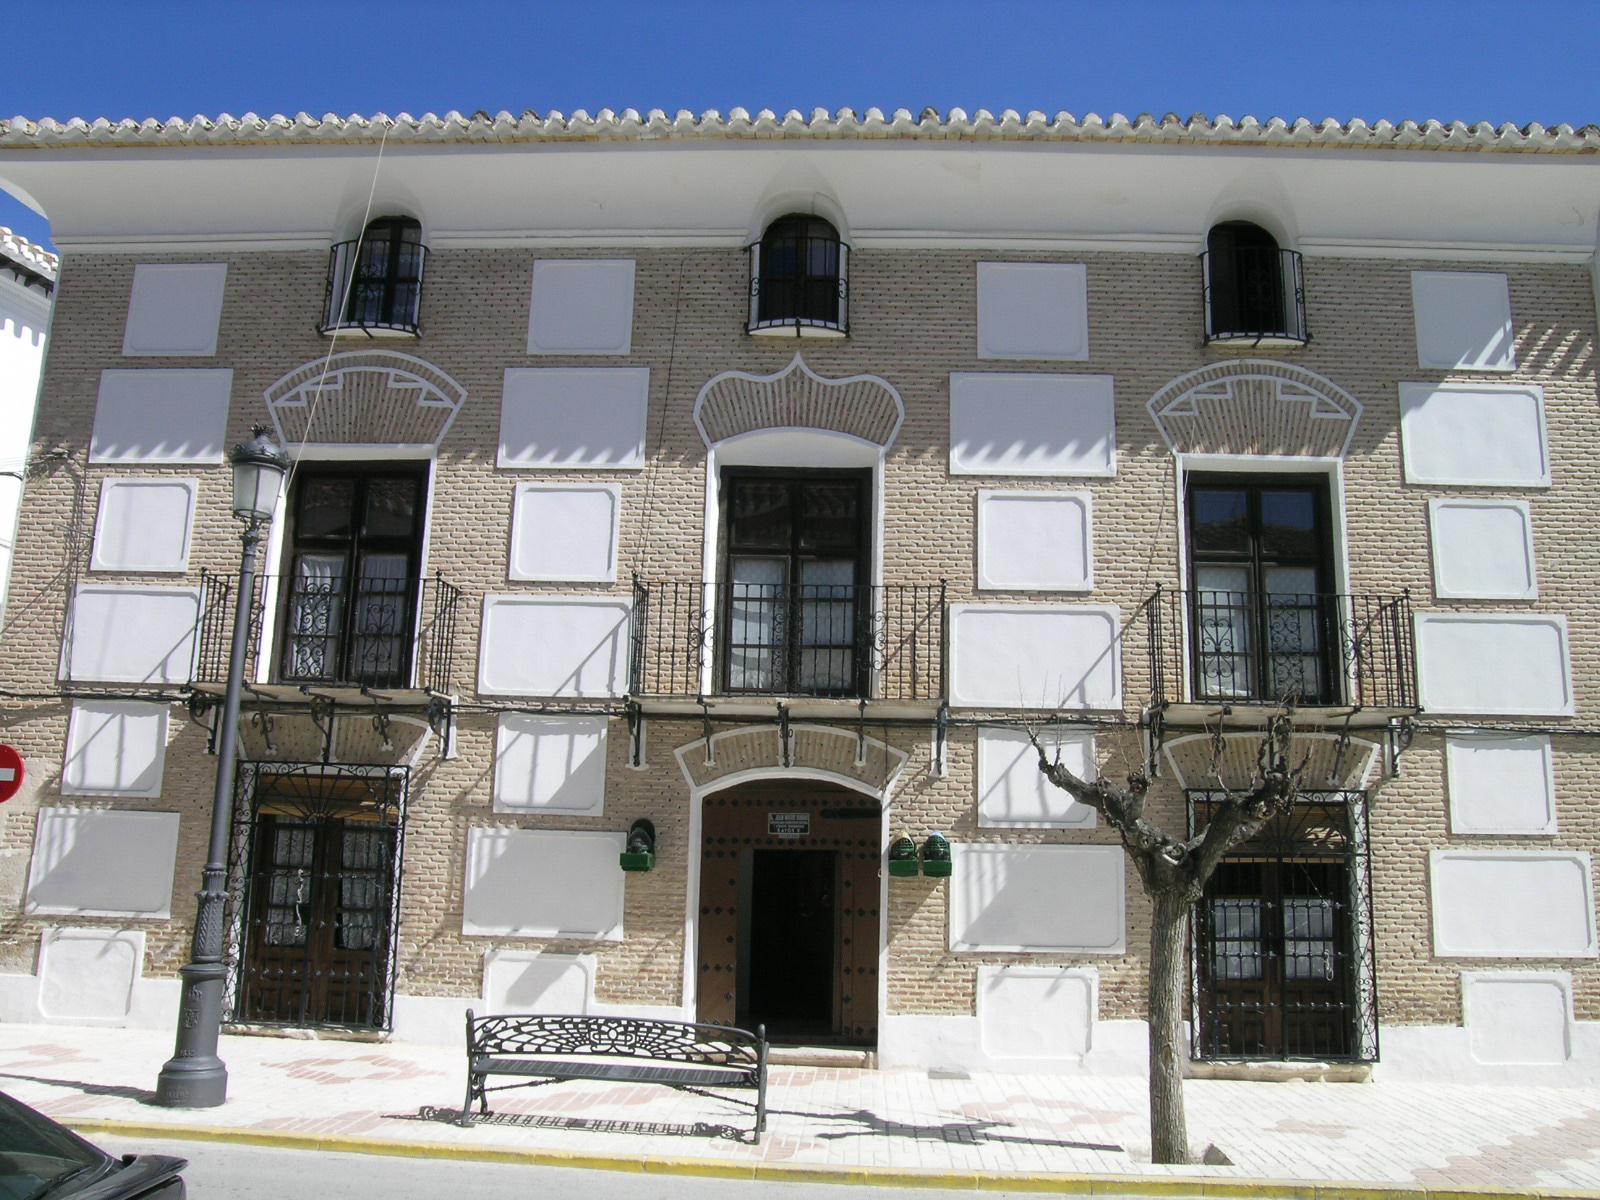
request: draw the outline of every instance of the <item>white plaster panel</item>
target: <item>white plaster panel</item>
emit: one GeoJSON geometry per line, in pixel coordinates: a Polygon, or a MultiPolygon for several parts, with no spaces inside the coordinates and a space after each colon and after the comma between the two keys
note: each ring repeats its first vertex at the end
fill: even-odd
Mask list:
{"type": "Polygon", "coordinates": [[[1118,846],[1020,846],[956,843],[953,847],[949,937],[952,951],[1066,952],[1120,954],[1125,948],[1124,852],[1118,846]]]}
{"type": "Polygon", "coordinates": [[[1571,976],[1564,972],[1465,972],[1462,976],[1462,1009],[1473,1060],[1484,1064],[1555,1065],[1565,1063],[1571,1056],[1572,1025],[1571,976]]]}
{"type": "Polygon", "coordinates": [[[92,463],[196,464],[221,464],[233,373],[230,369],[118,369],[102,371],[88,460],[92,463]]]}
{"type": "Polygon", "coordinates": [[[493,595],[485,597],[479,663],[478,691],[493,695],[567,696],[620,696],[628,690],[627,658],[631,601],[493,595]]]}
{"type": "Polygon", "coordinates": [[[1550,486],[1550,469],[1546,441],[1543,390],[1537,386],[1401,383],[1400,388],[1402,446],[1407,483],[1473,486],[1550,486]]]}
{"type": "Polygon", "coordinates": [[[633,259],[553,259],[534,262],[527,349],[529,354],[572,354],[625,355],[630,352],[633,319],[635,264],[633,259]]]}
{"type": "Polygon", "coordinates": [[[1529,504],[1523,501],[1496,501],[1465,499],[1436,499],[1429,502],[1435,595],[1442,598],[1533,599],[1538,595],[1529,504]]]}
{"type": "Polygon", "coordinates": [[[1086,270],[1083,264],[978,262],[977,266],[978,318],[978,358],[1017,359],[1078,360],[1089,358],[1086,270]]]}
{"type": "Polygon", "coordinates": [[[192,478],[113,478],[102,481],[91,564],[92,571],[180,572],[187,571],[193,511],[199,481],[192,478]]]}
{"type": "MultiPolygon", "coordinates": [[[[1067,792],[1050,784],[1038,767],[1038,755],[1025,730],[1009,728],[979,728],[977,744],[977,776],[979,823],[980,827],[1093,828],[1097,819],[1093,809],[1074,800],[1067,792]]],[[[1059,752],[1060,762],[1080,778],[1093,780],[1097,774],[1093,733],[1086,730],[1047,729],[1039,733],[1040,742],[1053,757],[1059,752]]]]}
{"type": "Polygon", "coordinates": [[[135,269],[122,354],[127,355],[211,356],[215,354],[227,273],[227,263],[195,263],[191,264],[138,264],[135,269]]]}
{"type": "Polygon", "coordinates": [[[135,989],[142,974],[145,933],[138,931],[75,927],[45,929],[40,946],[38,1008],[47,1021],[87,1024],[121,1024],[133,1009],[135,989]]]}
{"type": "Polygon", "coordinates": [[[951,473],[1030,476],[1110,476],[1116,474],[1113,377],[1106,375],[952,373],[950,409],[951,473]]]}
{"type": "Polygon", "coordinates": [[[39,809],[25,911],[32,913],[165,918],[169,916],[180,819],[177,813],[47,807],[39,809]]]}
{"type": "Polygon", "coordinates": [[[649,378],[648,368],[510,368],[505,372],[497,466],[508,467],[637,469],[643,465],[649,378]]]}
{"type": "Polygon", "coordinates": [[[1510,371],[1516,367],[1507,275],[1497,273],[1475,272],[1413,271],[1411,278],[1419,366],[1455,369],[1510,371]]]}
{"type": "Polygon", "coordinates": [[[1120,666],[1120,610],[1115,607],[1022,605],[951,605],[952,703],[962,706],[998,708],[1030,708],[1119,709],[1122,705],[1120,666]]]}
{"type": "Polygon", "coordinates": [[[1028,1061],[1082,1058],[1092,1050],[1098,1000],[1098,971],[1088,969],[983,966],[978,970],[977,1012],[982,1050],[992,1059],[1028,1061]]]}
{"type": "Polygon", "coordinates": [[[1425,613],[1416,617],[1416,638],[1421,708],[1434,713],[1521,715],[1569,715],[1574,712],[1565,618],[1557,615],[1425,613]]]}
{"type": "Polygon", "coordinates": [[[977,547],[978,585],[980,589],[1087,591],[1093,588],[1092,499],[1088,492],[1003,492],[984,489],[978,493],[977,547]]]}
{"type": "Polygon", "coordinates": [[[1596,957],[1596,945],[1590,855],[1582,851],[1451,850],[1430,854],[1434,952],[1441,957],[1545,958],[1596,957]]]}
{"type": "Polygon", "coordinates": [[[511,540],[510,579],[577,582],[613,582],[616,576],[621,487],[615,484],[570,485],[523,482],[515,490],[511,540]]]}
{"type": "Polygon", "coordinates": [[[484,993],[488,1013],[585,1014],[589,1012],[596,964],[595,956],[558,954],[536,951],[490,951],[485,954],[484,993]]]}
{"type": "Polygon", "coordinates": [[[1448,734],[1445,741],[1445,758],[1451,829],[1455,834],[1552,834],[1557,831],[1551,739],[1544,735],[1511,736],[1489,733],[1448,734]]]}
{"type": "Polygon", "coordinates": [[[498,721],[493,798],[494,811],[532,811],[596,816],[602,814],[605,788],[607,719],[603,717],[553,716],[502,713],[498,721]]]}
{"type": "Polygon", "coordinates": [[[60,787],[62,794],[160,796],[170,710],[168,705],[131,700],[74,700],[69,723],[60,787]]]}
{"type": "Polygon", "coordinates": [[[622,940],[624,877],[618,858],[625,847],[624,833],[474,828],[468,831],[463,930],[466,935],[549,937],[622,940]]]}
{"type": "Polygon", "coordinates": [[[192,675],[200,601],[200,589],[101,585],[81,585],[75,593],[64,654],[66,676],[72,680],[155,684],[188,683],[192,675]]]}

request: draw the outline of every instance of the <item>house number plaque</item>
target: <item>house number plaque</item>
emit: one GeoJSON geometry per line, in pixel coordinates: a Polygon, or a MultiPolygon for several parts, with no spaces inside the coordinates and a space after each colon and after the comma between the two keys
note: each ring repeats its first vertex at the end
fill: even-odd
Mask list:
{"type": "Polygon", "coordinates": [[[795,813],[786,813],[768,812],[768,836],[787,838],[799,838],[809,836],[811,827],[811,814],[807,812],[795,813]]]}

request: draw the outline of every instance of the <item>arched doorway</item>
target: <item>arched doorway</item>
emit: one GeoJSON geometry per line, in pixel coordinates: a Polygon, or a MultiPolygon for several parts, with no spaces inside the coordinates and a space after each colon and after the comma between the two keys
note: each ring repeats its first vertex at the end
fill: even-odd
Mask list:
{"type": "Polygon", "coordinates": [[[699,906],[698,1016],[701,1021],[766,1027],[769,1038],[779,1043],[875,1046],[877,1040],[881,809],[875,798],[835,784],[806,779],[768,779],[741,784],[708,794],[703,801],[699,906]]]}

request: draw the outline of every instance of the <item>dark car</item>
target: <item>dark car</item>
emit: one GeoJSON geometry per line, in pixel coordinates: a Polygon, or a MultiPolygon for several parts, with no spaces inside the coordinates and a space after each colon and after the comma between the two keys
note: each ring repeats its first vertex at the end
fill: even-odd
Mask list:
{"type": "Polygon", "coordinates": [[[182,1158],[160,1155],[127,1155],[117,1159],[41,1113],[0,1092],[0,1200],[184,1200],[187,1191],[179,1173],[188,1163],[182,1158]]]}

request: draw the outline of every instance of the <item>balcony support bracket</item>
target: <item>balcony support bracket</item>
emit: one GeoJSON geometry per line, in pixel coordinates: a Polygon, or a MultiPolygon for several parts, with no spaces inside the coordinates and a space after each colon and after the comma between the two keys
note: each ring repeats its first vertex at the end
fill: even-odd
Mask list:
{"type": "Polygon", "coordinates": [[[429,696],[425,714],[429,727],[440,741],[440,758],[451,758],[454,752],[453,742],[454,718],[451,697],[436,693],[429,696]]]}
{"type": "Polygon", "coordinates": [[[948,702],[943,702],[939,708],[935,722],[935,736],[933,752],[933,767],[935,776],[943,776],[946,772],[946,751],[949,721],[949,713],[948,702]]]}
{"type": "Polygon", "coordinates": [[[1395,720],[1391,721],[1388,728],[1388,745],[1391,777],[1398,779],[1401,775],[1401,758],[1411,745],[1417,729],[1415,720],[1409,716],[1403,716],[1395,720]]]}
{"type": "Polygon", "coordinates": [[[702,727],[704,746],[704,757],[703,762],[705,766],[712,767],[716,765],[714,750],[713,731],[706,697],[702,694],[697,697],[701,712],[702,727]]]}
{"type": "Polygon", "coordinates": [[[865,765],[867,740],[866,727],[866,717],[867,699],[863,697],[859,700],[858,709],[857,753],[854,765],[858,767],[865,765]]]}
{"type": "Polygon", "coordinates": [[[259,731],[267,751],[273,754],[277,754],[277,748],[272,740],[272,735],[274,724],[271,713],[263,709],[254,709],[250,715],[250,721],[259,731]]]}
{"type": "Polygon", "coordinates": [[[777,714],[780,737],[780,765],[785,768],[793,766],[790,719],[790,712],[787,705],[779,703],[777,707],[777,714]]]}
{"type": "Polygon", "coordinates": [[[636,769],[644,767],[643,751],[644,721],[643,711],[638,702],[630,698],[626,704],[626,717],[629,729],[629,751],[628,766],[636,769]]]}
{"type": "Polygon", "coordinates": [[[1166,738],[1165,705],[1149,708],[1146,713],[1147,743],[1147,773],[1152,780],[1160,777],[1160,761],[1166,738]]]}
{"type": "Polygon", "coordinates": [[[329,764],[332,760],[332,745],[334,725],[335,703],[333,698],[313,691],[309,688],[302,688],[303,693],[308,697],[310,719],[322,735],[323,745],[323,764],[329,764]]]}

